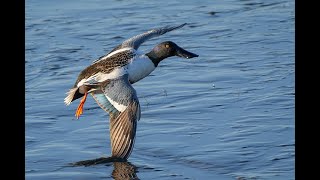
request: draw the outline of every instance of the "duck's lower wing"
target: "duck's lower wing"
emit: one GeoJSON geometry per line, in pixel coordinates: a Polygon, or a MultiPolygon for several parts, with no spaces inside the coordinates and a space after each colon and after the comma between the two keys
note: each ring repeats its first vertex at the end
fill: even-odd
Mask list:
{"type": "Polygon", "coordinates": [[[108,80],[108,83],[104,84],[101,91],[96,91],[91,94],[97,102],[101,108],[108,112],[110,116],[110,136],[112,152],[112,157],[126,159],[129,157],[132,151],[136,134],[137,122],[140,118],[141,111],[140,110],[140,105],[137,97],[136,92],[129,82],[127,74],[116,79],[108,80]]]}
{"type": "Polygon", "coordinates": [[[124,159],[128,159],[133,149],[136,133],[137,123],[138,117],[140,113],[140,109],[139,102],[133,101],[134,102],[130,103],[126,110],[118,115],[118,116],[110,119],[110,135],[112,150],[112,157],[122,158],[124,159]]]}

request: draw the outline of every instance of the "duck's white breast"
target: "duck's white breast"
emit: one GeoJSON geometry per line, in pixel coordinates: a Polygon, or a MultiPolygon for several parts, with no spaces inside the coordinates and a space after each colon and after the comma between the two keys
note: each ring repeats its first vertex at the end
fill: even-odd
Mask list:
{"type": "Polygon", "coordinates": [[[149,75],[155,68],[155,66],[148,56],[144,55],[140,55],[135,57],[128,66],[129,78],[130,82],[133,83],[138,81],[149,75]]]}

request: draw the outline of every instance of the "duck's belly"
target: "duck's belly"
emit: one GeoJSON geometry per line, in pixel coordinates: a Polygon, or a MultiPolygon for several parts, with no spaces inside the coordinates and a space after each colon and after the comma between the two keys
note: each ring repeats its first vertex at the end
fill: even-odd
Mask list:
{"type": "Polygon", "coordinates": [[[148,57],[144,55],[131,60],[133,61],[128,65],[129,79],[132,84],[142,79],[150,74],[155,68],[155,67],[152,61],[148,59],[148,57]]]}

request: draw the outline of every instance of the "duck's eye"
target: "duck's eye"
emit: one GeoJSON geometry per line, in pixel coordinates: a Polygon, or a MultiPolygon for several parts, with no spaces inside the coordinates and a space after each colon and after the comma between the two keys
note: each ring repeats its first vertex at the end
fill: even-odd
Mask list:
{"type": "Polygon", "coordinates": [[[168,44],[166,44],[165,47],[168,48],[171,46],[168,44]]]}

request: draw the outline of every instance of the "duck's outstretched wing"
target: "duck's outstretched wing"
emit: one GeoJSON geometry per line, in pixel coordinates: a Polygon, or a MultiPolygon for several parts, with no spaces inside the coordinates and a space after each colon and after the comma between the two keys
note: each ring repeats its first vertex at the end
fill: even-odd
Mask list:
{"type": "Polygon", "coordinates": [[[131,38],[126,40],[121,44],[121,48],[131,47],[137,50],[141,44],[150,39],[154,37],[156,37],[164,34],[173,30],[178,29],[187,24],[186,23],[176,26],[166,26],[161,28],[157,28],[153,29],[141,34],[135,36],[131,38]]]}
{"type": "Polygon", "coordinates": [[[124,42],[117,46],[107,54],[92,62],[94,63],[108,56],[113,52],[121,49],[128,48],[132,48],[136,50],[138,49],[141,44],[150,39],[164,34],[173,30],[178,29],[186,25],[188,23],[186,23],[176,26],[167,26],[159,28],[156,28],[143,33],[132,37],[124,41],[124,42]]]}
{"type": "Polygon", "coordinates": [[[137,97],[136,92],[129,82],[127,73],[126,74],[118,78],[110,80],[105,84],[101,87],[101,92],[98,91],[94,93],[92,93],[94,98],[103,110],[109,112],[110,118],[110,136],[112,152],[112,157],[124,159],[128,159],[133,149],[137,126],[137,122],[140,118],[141,113],[140,109],[140,105],[137,97]]]}

